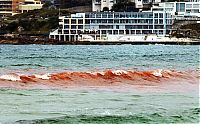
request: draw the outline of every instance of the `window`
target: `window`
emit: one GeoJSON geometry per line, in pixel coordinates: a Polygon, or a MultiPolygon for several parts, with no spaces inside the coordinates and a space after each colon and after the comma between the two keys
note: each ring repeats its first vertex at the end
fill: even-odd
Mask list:
{"type": "Polygon", "coordinates": [[[186,8],[192,8],[192,4],[186,4],[186,8]]]}
{"type": "Polygon", "coordinates": [[[114,16],[114,18],[119,18],[120,16],[117,12],[114,16]]]}
{"type": "Polygon", "coordinates": [[[64,30],[64,34],[69,34],[69,30],[64,30]]]}
{"type": "Polygon", "coordinates": [[[159,24],[163,24],[163,20],[161,19],[159,19],[159,24]]]}
{"type": "Polygon", "coordinates": [[[96,14],[96,18],[101,18],[101,14],[96,14]]]}
{"type": "Polygon", "coordinates": [[[185,12],[185,3],[176,3],[176,12],[185,12]]]}
{"type": "Polygon", "coordinates": [[[65,19],[64,22],[65,24],[69,24],[69,19],[65,19]]]}
{"type": "Polygon", "coordinates": [[[114,20],[110,19],[109,18],[108,23],[113,23],[113,21],[114,20]]]}
{"type": "Polygon", "coordinates": [[[71,24],[76,24],[76,19],[72,19],[71,22],[71,24]]]}
{"type": "Polygon", "coordinates": [[[64,29],[69,29],[69,25],[64,25],[64,29]]]}
{"type": "Polygon", "coordinates": [[[119,30],[119,34],[124,34],[124,30],[119,30]]]}
{"type": "Polygon", "coordinates": [[[86,19],[85,22],[85,24],[90,24],[90,20],[88,19],[86,19]]]}
{"type": "Polygon", "coordinates": [[[106,34],[106,30],[102,30],[101,33],[102,34],[106,34]]]}
{"type": "Polygon", "coordinates": [[[71,25],[71,29],[76,29],[76,25],[71,25]]]}
{"type": "Polygon", "coordinates": [[[76,30],[71,30],[71,34],[76,34],[76,30]]]}
{"type": "Polygon", "coordinates": [[[116,25],[116,29],[119,29],[119,25],[116,25]]]}
{"type": "Polygon", "coordinates": [[[114,20],[114,23],[119,23],[119,20],[114,20]]]}
{"type": "Polygon", "coordinates": [[[193,8],[199,8],[199,4],[193,4],[193,8]]]}
{"type": "Polygon", "coordinates": [[[158,13],[155,13],[154,16],[154,18],[158,18],[158,13]]]}
{"type": "Polygon", "coordinates": [[[102,14],[102,18],[107,18],[107,14],[102,14]]]}
{"type": "Polygon", "coordinates": [[[113,33],[114,34],[118,34],[118,30],[114,30],[113,33]]]}
{"type": "Polygon", "coordinates": [[[113,16],[114,15],[110,14],[109,13],[108,18],[113,18],[113,16]]]}
{"type": "Polygon", "coordinates": [[[83,24],[83,20],[81,19],[79,19],[78,22],[78,24],[83,24]]]}
{"type": "Polygon", "coordinates": [[[158,24],[158,20],[157,19],[153,20],[156,22],[153,23],[158,24]]]}
{"type": "Polygon", "coordinates": [[[83,29],[83,25],[78,25],[78,29],[83,29]]]}
{"type": "Polygon", "coordinates": [[[159,18],[163,18],[163,13],[159,13],[159,18]]]}

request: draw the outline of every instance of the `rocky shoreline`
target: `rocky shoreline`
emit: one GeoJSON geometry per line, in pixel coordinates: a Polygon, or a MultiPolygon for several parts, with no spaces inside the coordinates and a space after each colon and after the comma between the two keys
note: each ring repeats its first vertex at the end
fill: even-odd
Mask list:
{"type": "Polygon", "coordinates": [[[54,39],[50,39],[45,37],[28,36],[24,37],[25,36],[0,36],[0,44],[21,45],[33,44],[50,45],[119,45],[124,44],[141,45],[158,44],[175,45],[200,45],[200,40],[195,39],[194,41],[188,42],[139,42],[141,41],[133,42],[129,42],[131,41],[126,42],[122,41],[116,42],[108,42],[110,41],[102,42],[98,41],[100,42],[81,41],[70,42],[68,41],[59,41],[54,39]]]}

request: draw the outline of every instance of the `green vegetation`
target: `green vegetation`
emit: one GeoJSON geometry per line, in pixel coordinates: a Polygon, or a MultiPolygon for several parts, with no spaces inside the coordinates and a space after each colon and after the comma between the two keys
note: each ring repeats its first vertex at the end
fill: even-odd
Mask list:
{"type": "MultiPolygon", "coordinates": [[[[50,30],[55,28],[58,27],[58,19],[59,11],[56,9],[43,9],[39,10],[36,10],[30,11],[26,13],[20,14],[13,16],[12,16],[1,21],[0,32],[1,34],[12,33],[27,33],[27,34],[48,33],[50,30]]],[[[64,13],[68,14],[70,12],[64,11],[61,12],[64,13]]]]}
{"type": "Polygon", "coordinates": [[[194,24],[190,24],[184,25],[179,28],[175,31],[172,32],[172,36],[174,36],[178,38],[182,38],[186,37],[200,39],[200,24],[198,23],[194,24]]]}

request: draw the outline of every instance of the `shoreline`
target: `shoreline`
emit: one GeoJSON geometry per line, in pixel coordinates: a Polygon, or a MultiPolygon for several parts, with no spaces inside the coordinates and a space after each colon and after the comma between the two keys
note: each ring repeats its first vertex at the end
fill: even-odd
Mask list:
{"type": "Polygon", "coordinates": [[[179,42],[173,41],[175,42],[153,41],[134,41],[77,41],[73,42],[65,41],[60,41],[52,39],[36,37],[13,37],[7,36],[9,37],[1,36],[0,37],[0,44],[5,45],[25,45],[32,44],[49,45],[123,45],[127,44],[134,45],[160,45],[158,44],[163,45],[200,45],[200,38],[199,40],[195,39],[193,41],[187,42],[189,41],[184,42],[184,41],[179,42]]]}

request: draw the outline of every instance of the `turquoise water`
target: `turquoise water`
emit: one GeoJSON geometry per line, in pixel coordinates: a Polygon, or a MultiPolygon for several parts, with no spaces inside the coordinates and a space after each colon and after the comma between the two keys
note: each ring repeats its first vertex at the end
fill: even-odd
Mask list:
{"type": "Polygon", "coordinates": [[[113,124],[118,123],[159,123],[198,123],[199,121],[200,110],[198,104],[198,94],[188,93],[183,94],[177,93],[149,93],[139,92],[134,90],[130,91],[123,91],[110,89],[90,89],[46,90],[21,90],[5,89],[1,89],[0,92],[1,95],[0,100],[0,106],[1,110],[0,117],[0,122],[5,123],[3,122],[11,123],[15,122],[22,123],[56,123],[97,123],[101,124],[104,123],[108,124],[113,123],[113,124]]]}
{"type": "MultiPolygon", "coordinates": [[[[84,123],[99,124],[116,124],[149,123],[153,124],[172,123],[199,123],[200,110],[199,101],[199,92],[176,92],[176,85],[172,89],[163,91],[160,89],[159,93],[156,88],[150,88],[146,87],[141,90],[132,88],[114,87],[92,87],[94,88],[84,87],[61,89],[49,89],[43,90],[39,89],[29,89],[31,90],[20,89],[0,88],[0,123],[17,123],[21,124],[34,123],[63,123],[80,124],[84,123]]],[[[183,46],[163,45],[147,45],[145,46],[129,45],[91,46],[93,45],[85,46],[79,45],[75,46],[71,45],[59,45],[55,46],[51,45],[0,45],[0,75],[11,73],[27,74],[73,71],[103,71],[108,69],[117,70],[136,70],[141,71],[146,70],[165,69],[182,71],[197,70],[199,69],[199,46],[193,46],[187,45],[183,46]]],[[[179,85],[178,89],[182,89],[181,85],[179,85]]]]}
{"type": "Polygon", "coordinates": [[[16,70],[25,71],[28,69],[34,69],[38,71],[43,70],[54,71],[58,70],[59,71],[67,70],[65,71],[92,71],[110,69],[148,70],[159,69],[191,70],[199,69],[199,46],[182,46],[152,45],[145,46],[141,45],[137,45],[99,46],[73,46],[75,45],[68,46],[62,45],[58,46],[48,45],[18,45],[14,46],[6,45],[0,45],[0,70],[16,70]]]}

